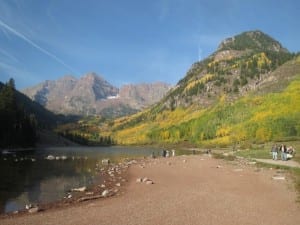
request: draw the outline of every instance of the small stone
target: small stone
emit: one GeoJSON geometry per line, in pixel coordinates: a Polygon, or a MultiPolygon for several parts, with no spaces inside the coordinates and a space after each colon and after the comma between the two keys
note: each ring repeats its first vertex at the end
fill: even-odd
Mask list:
{"type": "Polygon", "coordinates": [[[103,159],[102,162],[103,165],[109,165],[110,164],[110,160],[108,159],[103,159]]]}
{"type": "Polygon", "coordinates": [[[140,183],[144,180],[141,178],[137,178],[136,181],[136,183],[140,183]]]}
{"type": "Polygon", "coordinates": [[[185,158],[183,161],[183,163],[186,163],[187,162],[185,158]]]}
{"type": "Polygon", "coordinates": [[[216,168],[221,168],[221,166],[219,165],[217,165],[216,168]]]}
{"type": "Polygon", "coordinates": [[[107,187],[103,184],[99,187],[103,188],[107,187]]]}
{"type": "Polygon", "coordinates": [[[102,194],[103,197],[108,197],[109,193],[109,189],[108,191],[107,189],[103,191],[102,194]]]}
{"type": "Polygon", "coordinates": [[[33,207],[32,204],[26,204],[25,207],[25,209],[29,210],[30,209],[33,207]]]}
{"type": "Polygon", "coordinates": [[[122,185],[120,183],[116,183],[116,186],[120,187],[122,185]]]}
{"type": "Polygon", "coordinates": [[[71,189],[71,191],[76,192],[85,192],[87,188],[84,186],[85,187],[75,188],[71,189]]]}
{"type": "Polygon", "coordinates": [[[35,207],[31,208],[27,211],[30,213],[36,213],[40,210],[39,209],[38,207],[35,207]]]}
{"type": "Polygon", "coordinates": [[[142,180],[142,182],[147,182],[149,179],[146,177],[145,176],[142,180]]]}
{"type": "Polygon", "coordinates": [[[275,180],[285,180],[285,177],[281,176],[273,176],[272,179],[275,180]]]}
{"type": "Polygon", "coordinates": [[[155,183],[151,180],[147,180],[146,183],[147,185],[152,184],[153,184],[155,183]]]}

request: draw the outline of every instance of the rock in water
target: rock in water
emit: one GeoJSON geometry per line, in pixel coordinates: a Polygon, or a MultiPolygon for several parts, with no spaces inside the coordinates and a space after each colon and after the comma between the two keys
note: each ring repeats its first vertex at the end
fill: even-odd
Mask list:
{"type": "Polygon", "coordinates": [[[88,189],[84,186],[85,187],[75,188],[71,189],[71,191],[76,192],[83,192],[87,190],[88,189]]]}
{"type": "Polygon", "coordinates": [[[54,160],[56,158],[52,155],[49,155],[45,158],[48,160],[54,160]]]}
{"type": "Polygon", "coordinates": [[[109,165],[110,161],[109,159],[103,159],[102,162],[103,165],[109,165]]]}

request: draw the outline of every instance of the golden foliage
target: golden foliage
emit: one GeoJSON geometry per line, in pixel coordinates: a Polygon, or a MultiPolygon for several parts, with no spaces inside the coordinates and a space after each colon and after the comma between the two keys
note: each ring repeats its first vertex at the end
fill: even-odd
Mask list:
{"type": "Polygon", "coordinates": [[[198,84],[202,83],[204,84],[211,80],[215,75],[213,74],[207,74],[205,75],[199,79],[195,80],[189,82],[184,91],[186,92],[187,91],[192,88],[198,84]]]}

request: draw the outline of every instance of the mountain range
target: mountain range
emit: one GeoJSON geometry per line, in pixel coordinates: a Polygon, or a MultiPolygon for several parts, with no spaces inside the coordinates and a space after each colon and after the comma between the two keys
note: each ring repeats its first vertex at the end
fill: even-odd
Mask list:
{"type": "Polygon", "coordinates": [[[119,89],[110,84],[103,78],[95,73],[89,73],[78,79],[72,76],[68,75],[56,80],[48,80],[33,87],[27,88],[21,91],[33,100],[39,103],[51,111],[57,113],[68,115],[101,115],[107,117],[116,117],[133,113],[142,109],[159,101],[166,93],[170,89],[170,85],[160,82],[148,84],[124,85],[119,89]]]}
{"type": "MultiPolygon", "coordinates": [[[[273,140],[277,141],[297,139],[300,135],[300,54],[291,53],[276,40],[259,30],[245,32],[226,39],[220,43],[216,51],[205,59],[193,64],[186,74],[166,95],[163,99],[148,109],[134,115],[117,119],[112,123],[97,123],[99,133],[111,136],[120,144],[141,144],[190,142],[197,145],[208,146],[225,146],[238,144],[246,146],[250,143],[261,143],[273,140]]],[[[72,131],[87,135],[91,133],[93,124],[82,129],[72,131]]]]}

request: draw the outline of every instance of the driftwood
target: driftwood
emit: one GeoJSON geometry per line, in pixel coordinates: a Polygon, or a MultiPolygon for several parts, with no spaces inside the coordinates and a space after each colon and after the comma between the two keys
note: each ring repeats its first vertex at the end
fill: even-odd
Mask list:
{"type": "Polygon", "coordinates": [[[102,195],[97,195],[93,196],[87,196],[79,198],[77,201],[80,202],[91,200],[100,198],[104,198],[103,197],[102,195]]]}

